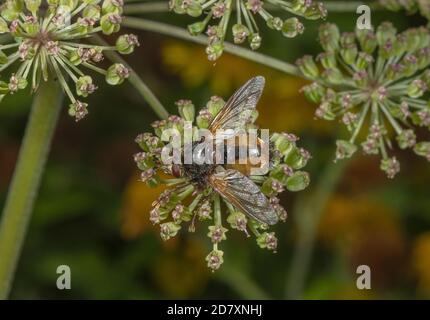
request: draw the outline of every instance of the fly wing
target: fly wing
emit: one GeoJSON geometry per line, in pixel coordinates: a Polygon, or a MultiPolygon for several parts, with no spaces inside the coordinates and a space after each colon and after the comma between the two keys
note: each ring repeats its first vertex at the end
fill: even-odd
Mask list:
{"type": "Polygon", "coordinates": [[[230,133],[230,135],[234,135],[238,129],[243,129],[252,116],[253,110],[255,110],[256,106],[264,88],[265,80],[263,76],[258,76],[251,79],[240,88],[234,94],[226,103],[210,124],[209,129],[214,135],[218,129],[223,129],[230,133]]]}
{"type": "Polygon", "coordinates": [[[209,177],[209,182],[218,193],[232,204],[238,209],[253,218],[269,225],[275,225],[278,221],[278,217],[265,195],[260,190],[258,186],[247,177],[241,173],[235,170],[228,170],[213,174],[209,177]]]}

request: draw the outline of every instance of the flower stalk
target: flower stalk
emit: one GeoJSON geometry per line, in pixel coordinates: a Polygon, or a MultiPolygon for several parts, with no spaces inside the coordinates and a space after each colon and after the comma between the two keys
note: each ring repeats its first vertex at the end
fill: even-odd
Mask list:
{"type": "Polygon", "coordinates": [[[63,97],[60,86],[57,82],[50,80],[46,82],[42,82],[34,100],[27,127],[12,181],[1,218],[0,229],[0,299],[6,299],[10,291],[16,268],[35,200],[38,190],[53,136],[58,119],[63,97]]]}
{"type": "MultiPolygon", "coordinates": [[[[106,57],[107,57],[112,61],[124,65],[130,72],[128,79],[127,79],[130,83],[139,93],[145,100],[154,111],[160,119],[166,119],[169,115],[166,109],[146,84],[139,76],[121,56],[114,51],[110,51],[105,53],[106,57]]],[[[90,39],[90,42],[100,46],[108,46],[107,42],[100,36],[96,35],[90,39]]]]}
{"type": "MultiPolygon", "coordinates": [[[[202,35],[198,36],[191,36],[187,31],[182,28],[159,22],[157,22],[141,18],[125,17],[122,24],[125,27],[133,28],[157,33],[196,43],[205,45],[207,42],[207,37],[202,35]]],[[[225,42],[224,45],[224,51],[240,57],[272,68],[288,74],[304,78],[303,74],[300,72],[299,68],[293,65],[269,56],[240,47],[231,43],[225,42]]]]}

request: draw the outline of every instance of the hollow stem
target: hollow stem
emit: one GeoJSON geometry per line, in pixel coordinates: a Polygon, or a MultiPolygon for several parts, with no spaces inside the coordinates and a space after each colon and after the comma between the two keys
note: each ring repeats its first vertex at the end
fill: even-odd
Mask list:
{"type": "Polygon", "coordinates": [[[17,163],[1,218],[0,227],[0,299],[6,299],[10,291],[16,268],[28,226],[48,154],[62,104],[62,92],[58,82],[50,81],[42,83],[37,92],[34,100],[17,163]]]}

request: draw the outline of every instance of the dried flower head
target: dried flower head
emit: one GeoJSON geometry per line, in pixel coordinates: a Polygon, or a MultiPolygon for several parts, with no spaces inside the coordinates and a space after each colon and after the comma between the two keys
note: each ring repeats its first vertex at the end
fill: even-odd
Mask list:
{"type": "Polygon", "coordinates": [[[393,178],[400,170],[400,165],[397,159],[389,154],[389,150],[393,148],[392,136],[395,135],[398,146],[402,149],[412,148],[416,154],[426,157],[430,162],[430,142],[417,143],[416,134],[413,125],[430,129],[430,105],[427,97],[430,84],[430,34],[427,28],[410,29],[398,34],[392,23],[387,22],[380,25],[375,32],[371,30],[358,30],[354,33],[341,33],[335,24],[326,24],[321,27],[319,34],[320,41],[324,51],[316,59],[320,67],[311,56],[306,56],[296,62],[304,75],[315,81],[302,89],[309,100],[320,105],[316,111],[316,117],[328,120],[340,119],[351,134],[350,140],[337,140],[336,159],[350,158],[357,150],[359,133],[363,132],[368,136],[360,143],[364,154],[378,154],[382,156],[381,169],[386,172],[389,178],[393,178]]]}
{"type": "MultiPolygon", "coordinates": [[[[161,225],[161,237],[165,240],[175,236],[184,223],[188,223],[188,230],[194,232],[198,223],[209,222],[208,235],[213,245],[213,250],[207,257],[208,267],[214,270],[218,269],[223,262],[223,253],[219,248],[220,243],[226,239],[228,230],[227,225],[231,228],[243,232],[249,237],[248,230],[255,234],[259,246],[276,252],[277,242],[274,233],[266,233],[268,225],[250,216],[246,215],[232,202],[216,191],[213,185],[207,182],[211,174],[201,168],[212,165],[195,163],[188,165],[166,164],[162,157],[163,151],[174,141],[163,134],[172,129],[182,134],[187,130],[193,133],[193,141],[197,143],[201,141],[197,134],[199,129],[207,128],[212,120],[221,112],[225,103],[221,97],[212,97],[205,107],[196,115],[195,108],[192,102],[188,100],[181,100],[176,103],[180,116],[171,116],[166,120],[153,122],[154,133],[145,133],[138,136],[136,140],[143,152],[138,153],[134,157],[138,167],[142,172],[143,180],[150,186],[156,186],[162,184],[168,187],[153,204],[153,208],[150,214],[150,222],[161,225]],[[190,127],[186,129],[187,120],[190,127]]],[[[244,173],[253,183],[269,207],[271,207],[278,220],[285,221],[287,215],[286,211],[279,203],[278,194],[285,190],[294,191],[301,191],[309,185],[309,174],[301,170],[307,163],[310,157],[309,153],[296,145],[298,138],[292,134],[280,133],[272,133],[269,139],[270,165],[268,171],[263,175],[255,175],[244,173]]],[[[175,147],[179,148],[180,152],[179,158],[184,160],[186,147],[183,138],[175,147]]],[[[226,170],[226,165],[213,165],[213,172],[226,170]]],[[[246,125],[250,128],[255,128],[255,117],[246,125]]],[[[238,192],[248,192],[245,187],[238,192]]]]}
{"type": "Polygon", "coordinates": [[[188,26],[189,32],[193,35],[198,35],[206,31],[206,33],[209,39],[206,51],[209,60],[213,61],[219,58],[222,54],[224,47],[224,42],[232,14],[235,16],[235,22],[231,28],[234,43],[239,44],[248,41],[250,47],[255,50],[260,47],[262,40],[256,20],[256,16],[260,16],[269,28],[279,31],[287,38],[292,38],[304,32],[304,26],[297,17],[302,17],[306,19],[313,20],[324,18],[327,16],[327,12],[322,2],[311,0],[274,1],[270,0],[196,0],[170,0],[169,5],[170,9],[179,14],[185,14],[195,17],[205,15],[203,20],[192,24],[188,26]],[[294,16],[284,20],[280,17],[272,15],[266,8],[271,5],[277,7],[276,8],[294,16]]]}
{"type": "Polygon", "coordinates": [[[122,54],[130,54],[139,43],[135,35],[123,35],[118,38],[115,46],[98,46],[83,42],[97,33],[108,35],[119,31],[123,4],[123,0],[8,0],[0,6],[0,34],[7,34],[11,35],[11,41],[0,45],[0,71],[5,78],[4,70],[10,70],[7,81],[0,81],[0,100],[7,94],[12,94],[27,87],[30,81],[32,91],[36,91],[40,84],[40,80],[47,81],[49,77],[57,79],[70,100],[69,114],[79,120],[87,114],[87,104],[77,99],[76,96],[86,97],[97,89],[91,76],[87,75],[85,69],[97,72],[105,76],[107,83],[114,85],[120,84],[129,74],[129,70],[121,64],[113,64],[107,71],[95,65],[104,59],[103,53],[107,50],[115,50],[122,54]],[[68,79],[74,82],[74,89],[67,83],[68,79]],[[13,71],[9,69],[16,66],[13,71]]]}
{"type": "Polygon", "coordinates": [[[405,10],[409,14],[414,14],[418,12],[428,20],[430,20],[430,1],[426,0],[379,0],[380,5],[385,8],[392,11],[396,11],[405,10]]]}

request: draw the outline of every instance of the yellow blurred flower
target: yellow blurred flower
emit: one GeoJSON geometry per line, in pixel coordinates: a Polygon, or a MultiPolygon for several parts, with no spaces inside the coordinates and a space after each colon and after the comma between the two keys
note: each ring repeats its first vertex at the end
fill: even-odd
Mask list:
{"type": "Polygon", "coordinates": [[[260,113],[258,124],[275,131],[285,131],[297,133],[306,130],[313,130],[320,133],[328,133],[333,131],[333,126],[323,121],[314,121],[314,106],[306,100],[299,90],[307,83],[303,80],[283,73],[247,60],[228,54],[223,55],[223,59],[215,63],[208,61],[204,52],[200,46],[185,45],[176,41],[167,41],[162,49],[163,61],[167,70],[179,76],[184,85],[189,88],[196,88],[208,82],[211,92],[226,98],[236,89],[250,78],[257,75],[263,75],[268,81],[258,109],[260,113]]]}
{"type": "Polygon", "coordinates": [[[418,289],[419,293],[427,297],[430,297],[430,232],[427,232],[418,237],[415,241],[413,246],[412,261],[412,267],[415,274],[418,280],[418,289]]]}
{"type": "Polygon", "coordinates": [[[353,271],[360,265],[368,265],[372,271],[372,282],[378,287],[390,285],[402,274],[407,267],[405,263],[406,247],[405,238],[396,216],[395,209],[382,202],[363,196],[347,197],[338,195],[333,197],[329,203],[319,227],[319,237],[325,245],[341,251],[348,259],[353,271]]]}
{"type": "Polygon", "coordinates": [[[121,232],[122,236],[127,239],[131,239],[135,238],[145,231],[150,230],[157,232],[159,230],[152,226],[149,220],[149,212],[151,209],[152,202],[156,200],[159,194],[163,191],[163,187],[150,188],[144,183],[138,181],[138,175],[136,174],[131,177],[125,191],[123,206],[121,210],[122,219],[121,232]]]}
{"type": "Polygon", "coordinates": [[[206,253],[206,249],[199,242],[194,239],[190,239],[181,246],[181,250],[165,251],[155,262],[152,269],[152,277],[159,288],[167,298],[180,299],[192,298],[198,296],[206,286],[209,277],[209,273],[204,260],[206,253]]]}

